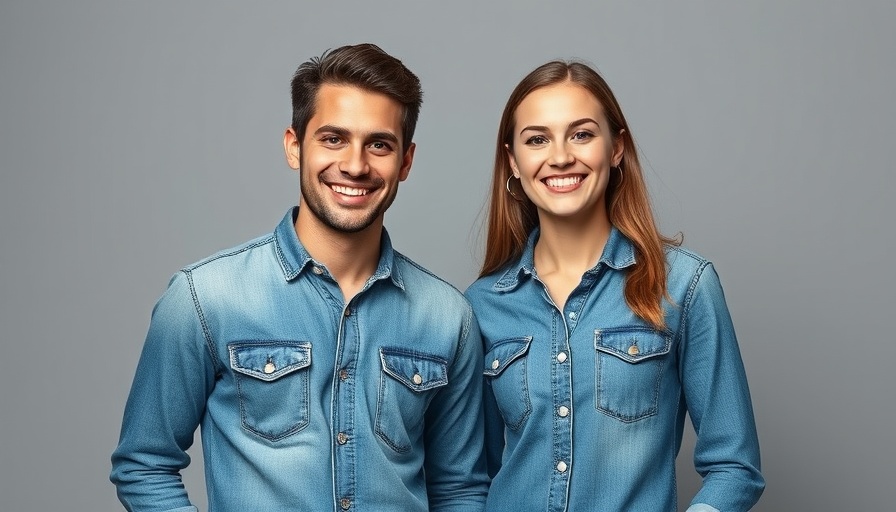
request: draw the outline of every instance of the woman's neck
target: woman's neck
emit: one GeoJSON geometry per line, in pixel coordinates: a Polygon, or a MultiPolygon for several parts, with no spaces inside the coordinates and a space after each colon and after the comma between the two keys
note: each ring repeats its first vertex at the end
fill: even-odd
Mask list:
{"type": "Polygon", "coordinates": [[[548,216],[544,215],[540,216],[540,235],[535,247],[535,265],[541,275],[546,273],[562,271],[580,276],[595,265],[601,256],[611,230],[611,225],[606,215],[592,215],[585,219],[548,216]]]}
{"type": "Polygon", "coordinates": [[[584,273],[595,265],[600,258],[611,230],[611,226],[606,216],[595,215],[590,217],[585,221],[569,218],[540,216],[540,235],[534,250],[534,262],[538,277],[556,306],[563,312],[568,297],[579,284],[584,273]]]}

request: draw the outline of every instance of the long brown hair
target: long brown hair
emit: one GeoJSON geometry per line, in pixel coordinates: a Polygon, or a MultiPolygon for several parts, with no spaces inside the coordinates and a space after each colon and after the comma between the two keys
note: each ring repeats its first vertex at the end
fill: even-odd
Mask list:
{"type": "Polygon", "coordinates": [[[621,137],[624,148],[619,172],[612,172],[605,192],[609,221],[635,245],[636,264],[627,270],[625,289],[626,302],[636,315],[658,328],[665,326],[662,298],[667,295],[665,260],[663,243],[677,245],[681,241],[662,236],[656,226],[633,137],[618,102],[605,80],[586,63],[559,61],[550,61],[532,71],[514,89],[504,109],[498,132],[488,218],[486,249],[480,277],[495,272],[520,256],[531,232],[538,224],[538,214],[535,206],[521,191],[515,192],[519,200],[511,196],[505,188],[507,181],[512,174],[506,148],[512,148],[516,109],[531,92],[542,87],[569,82],[580,86],[591,92],[603,107],[613,138],[621,137]]]}

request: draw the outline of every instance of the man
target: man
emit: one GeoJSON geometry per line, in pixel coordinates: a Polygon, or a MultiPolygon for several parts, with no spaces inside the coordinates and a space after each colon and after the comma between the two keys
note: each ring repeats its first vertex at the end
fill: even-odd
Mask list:
{"type": "Polygon", "coordinates": [[[190,462],[186,452],[200,425],[211,511],[372,511],[481,510],[487,485],[483,464],[480,411],[482,359],[480,333],[469,306],[460,293],[392,249],[382,217],[411,169],[415,147],[412,140],[422,95],[418,78],[401,63],[372,44],[342,47],[300,65],[292,81],[293,122],[283,138],[288,165],[300,173],[301,206],[291,209],[271,234],[192,265],[176,274],[156,306],[125,412],[120,443],[113,456],[112,479],[127,510],[197,510],[190,503],[178,472],[190,462]]]}

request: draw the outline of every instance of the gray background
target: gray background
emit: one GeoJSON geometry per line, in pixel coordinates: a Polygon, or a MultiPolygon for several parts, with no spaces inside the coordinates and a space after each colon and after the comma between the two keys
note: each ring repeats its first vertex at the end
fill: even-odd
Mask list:
{"type": "MultiPolygon", "coordinates": [[[[247,6],[240,2],[56,2],[3,0],[0,10],[0,349],[0,509],[6,511],[119,510],[108,476],[124,403],[153,305],[176,268],[270,230],[298,196],[298,180],[282,160],[281,135],[289,120],[288,80],[299,62],[327,48],[362,41],[375,41],[420,75],[426,91],[415,166],[386,220],[397,246],[462,289],[474,279],[482,237],[480,227],[498,117],[511,88],[529,69],[553,57],[579,57],[597,65],[615,89],[639,143],[662,226],[667,233],[684,231],[687,245],[717,263],[736,324],[753,393],[768,488],[756,510],[891,510],[896,499],[893,314],[894,180],[892,169],[894,106],[894,2],[779,1],[729,2],[563,2],[410,2],[270,2],[247,6]]],[[[682,504],[696,488],[688,437],[679,461],[682,504]]],[[[196,501],[205,508],[199,454],[185,477],[196,501]]]]}

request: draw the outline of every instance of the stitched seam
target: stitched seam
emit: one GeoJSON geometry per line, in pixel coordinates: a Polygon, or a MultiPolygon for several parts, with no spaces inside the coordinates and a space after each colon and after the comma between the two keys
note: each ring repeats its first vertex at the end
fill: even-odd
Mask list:
{"type": "Polygon", "coordinates": [[[203,331],[206,348],[211,358],[216,375],[222,374],[222,367],[217,355],[211,333],[206,320],[196,291],[191,268],[182,270],[187,278],[191,295],[196,313],[203,331]]]}
{"type": "Polygon", "coordinates": [[[219,253],[209,257],[194,264],[188,266],[183,269],[185,271],[190,272],[219,259],[236,255],[269,243],[275,238],[272,234],[262,239],[231,251],[219,253]]]}
{"type": "Polygon", "coordinates": [[[709,261],[703,260],[701,264],[697,269],[687,291],[682,309],[682,315],[680,324],[676,334],[675,341],[679,342],[678,343],[679,356],[685,345],[681,342],[682,333],[686,326],[693,298],[695,294],[698,283],[705,269],[711,264],[709,261]]]}

